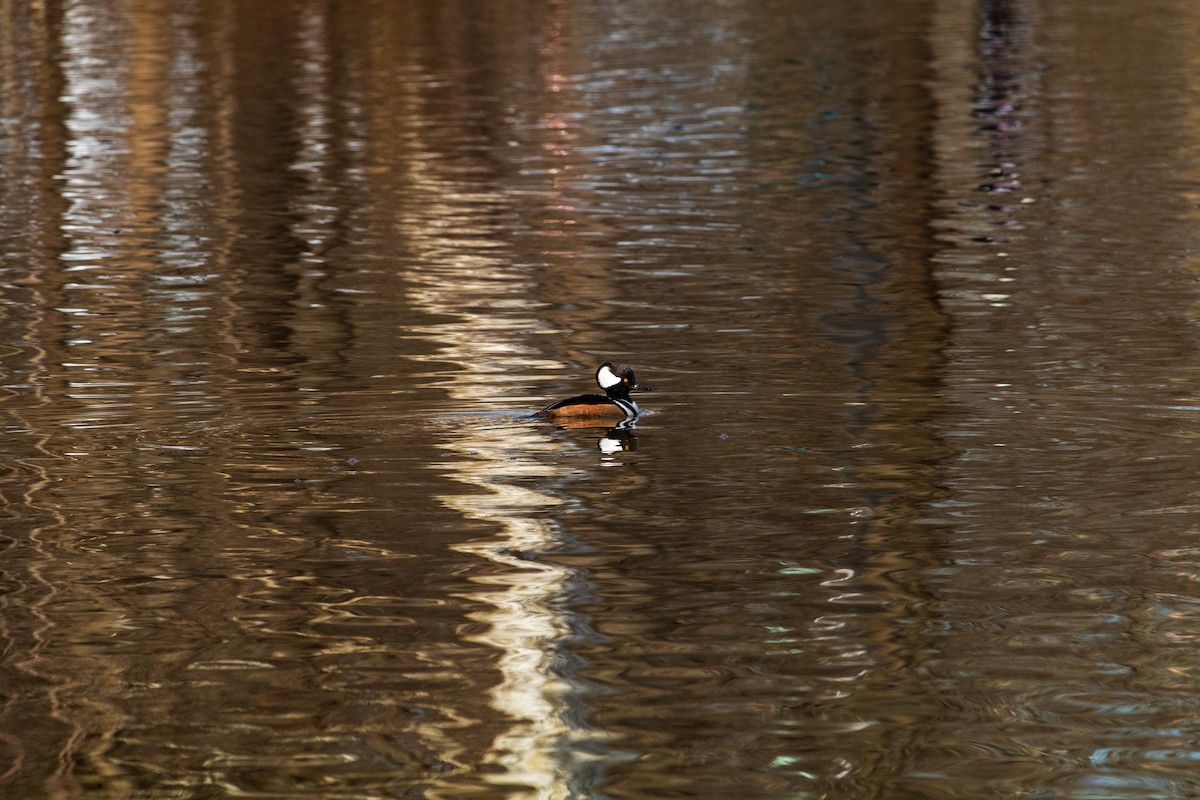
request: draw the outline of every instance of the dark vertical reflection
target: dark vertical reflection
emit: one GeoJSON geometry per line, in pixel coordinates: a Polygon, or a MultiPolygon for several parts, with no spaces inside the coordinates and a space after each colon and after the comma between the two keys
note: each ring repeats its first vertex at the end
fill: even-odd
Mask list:
{"type": "MultiPolygon", "coordinates": [[[[53,401],[43,389],[51,366],[41,331],[46,318],[56,313],[49,307],[45,272],[65,247],[57,221],[65,211],[66,200],[56,189],[55,178],[64,164],[66,135],[62,102],[65,80],[60,68],[61,18],[58,8],[17,3],[3,6],[2,44],[3,82],[0,98],[3,106],[5,157],[0,159],[3,223],[7,241],[3,267],[2,362],[6,407],[16,398],[27,397],[30,412],[53,401]]],[[[7,689],[3,707],[4,783],[16,788],[32,774],[34,787],[56,783],[61,743],[76,734],[68,721],[57,717],[48,677],[31,663],[44,644],[38,633],[46,628],[43,611],[27,599],[46,596],[53,589],[34,570],[5,572],[2,623],[5,658],[3,673],[7,689]]],[[[58,514],[38,498],[49,479],[38,458],[46,453],[47,436],[35,430],[21,412],[7,412],[5,420],[6,446],[10,455],[4,471],[11,481],[4,494],[4,550],[7,560],[25,550],[36,560],[46,558],[50,549],[40,537],[23,535],[57,523],[58,514]]]]}
{"type": "Polygon", "coordinates": [[[980,4],[979,40],[982,66],[974,109],[983,130],[988,132],[994,161],[987,172],[987,180],[978,187],[985,192],[1009,193],[1020,190],[1020,164],[1015,161],[1020,148],[1015,146],[1023,124],[1022,115],[1026,81],[1036,80],[1035,76],[1023,73],[1021,58],[1030,24],[1025,12],[1018,11],[1009,0],[990,0],[980,4]]]}
{"type": "Polygon", "coordinates": [[[812,698],[833,718],[850,721],[871,716],[891,717],[903,724],[863,730],[856,753],[848,750],[833,764],[820,759],[794,765],[820,777],[827,792],[842,784],[855,784],[907,760],[928,725],[943,714],[940,696],[923,678],[932,627],[928,611],[932,588],[922,577],[941,560],[937,539],[921,522],[931,501],[946,496],[941,465],[952,453],[930,424],[944,413],[945,346],[952,325],[941,304],[941,287],[936,275],[938,186],[928,179],[936,169],[936,104],[929,88],[935,8],[918,13],[896,7],[891,18],[879,20],[881,30],[890,31],[884,65],[872,69],[869,79],[854,81],[863,88],[859,107],[850,111],[863,125],[862,191],[849,218],[849,245],[837,268],[860,288],[854,301],[829,318],[831,338],[850,349],[849,368],[856,388],[848,398],[847,433],[867,451],[853,457],[849,473],[861,493],[851,557],[825,585],[839,593],[838,634],[859,643],[861,650],[845,652],[853,687],[832,685],[812,698]],[[898,696],[880,701],[899,685],[898,696]]]}

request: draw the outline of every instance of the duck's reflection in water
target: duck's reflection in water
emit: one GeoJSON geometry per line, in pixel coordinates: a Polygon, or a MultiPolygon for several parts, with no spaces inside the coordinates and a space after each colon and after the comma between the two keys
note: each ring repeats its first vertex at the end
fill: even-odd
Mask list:
{"type": "Polygon", "coordinates": [[[578,430],[608,428],[605,432],[597,441],[597,447],[603,454],[613,454],[621,452],[636,452],[640,443],[636,431],[638,416],[620,422],[614,425],[611,421],[589,419],[585,418],[570,420],[555,420],[555,427],[564,430],[578,430]]]}
{"type": "Polygon", "coordinates": [[[609,455],[622,452],[632,452],[638,449],[639,440],[635,432],[634,420],[630,420],[608,430],[597,442],[598,449],[603,453],[609,455]]]}

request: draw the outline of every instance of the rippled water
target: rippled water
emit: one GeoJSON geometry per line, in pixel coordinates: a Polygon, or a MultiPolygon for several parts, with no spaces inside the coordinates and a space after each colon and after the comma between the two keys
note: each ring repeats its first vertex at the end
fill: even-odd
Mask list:
{"type": "Polygon", "coordinates": [[[1195,40],[1200,6],[1179,0],[913,2],[367,3],[80,0],[0,9],[0,398],[4,427],[0,501],[0,795],[33,798],[1044,798],[1184,797],[1198,792],[1199,458],[1200,131],[1195,40]],[[597,363],[625,360],[654,388],[634,429],[561,429],[526,417],[552,399],[588,390],[597,363]]]}

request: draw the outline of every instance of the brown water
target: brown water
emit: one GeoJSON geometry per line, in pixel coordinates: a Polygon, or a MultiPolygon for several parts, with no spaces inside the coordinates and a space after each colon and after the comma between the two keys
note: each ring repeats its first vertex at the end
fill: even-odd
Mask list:
{"type": "Polygon", "coordinates": [[[0,5],[0,403],[4,422],[0,500],[0,796],[22,798],[1163,798],[1200,793],[1200,328],[1200,6],[1190,0],[739,2],[253,2],[77,0],[0,5]],[[627,360],[654,389],[634,430],[562,430],[524,418],[549,400],[588,389],[597,362],[627,360]]]}

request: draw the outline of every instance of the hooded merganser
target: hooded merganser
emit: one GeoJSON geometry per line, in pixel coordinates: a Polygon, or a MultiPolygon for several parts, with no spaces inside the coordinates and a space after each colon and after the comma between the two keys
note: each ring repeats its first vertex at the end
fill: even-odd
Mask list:
{"type": "Polygon", "coordinates": [[[597,370],[595,375],[597,383],[606,395],[585,394],[560,401],[544,408],[535,415],[557,421],[609,420],[632,419],[641,413],[637,405],[629,396],[631,390],[651,391],[649,387],[638,385],[632,368],[605,361],[597,370]]]}

